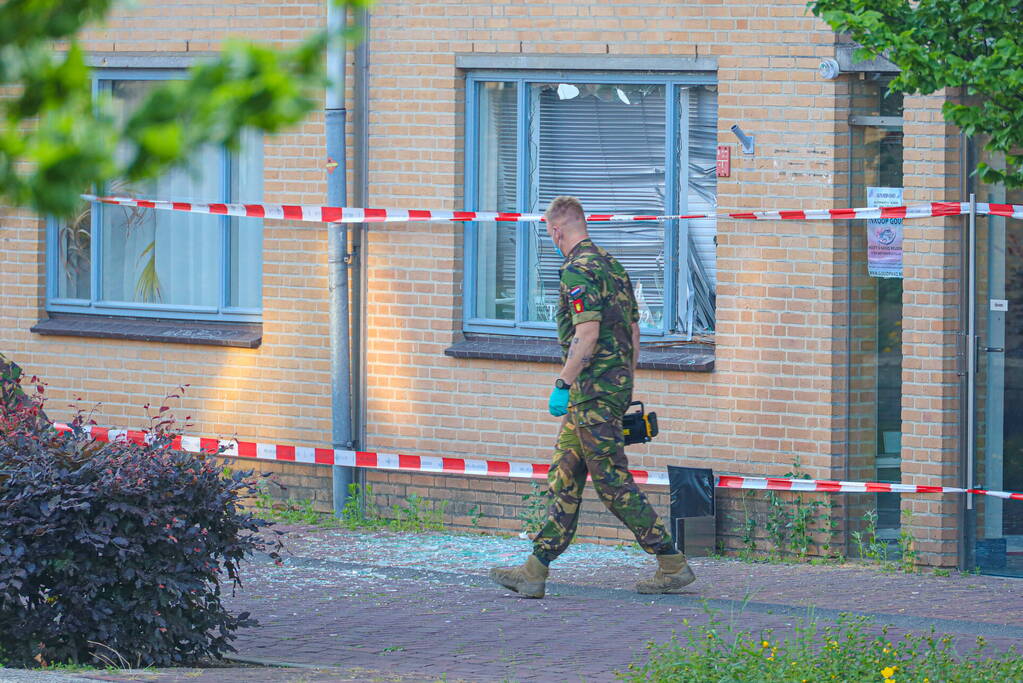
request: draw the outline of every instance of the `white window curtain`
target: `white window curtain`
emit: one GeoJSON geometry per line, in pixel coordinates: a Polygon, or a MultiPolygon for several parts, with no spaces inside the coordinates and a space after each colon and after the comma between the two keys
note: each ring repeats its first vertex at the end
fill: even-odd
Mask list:
{"type": "MultiPolygon", "coordinates": [[[[494,82],[485,84],[480,89],[480,112],[477,141],[479,173],[478,177],[477,208],[483,211],[516,211],[517,141],[516,115],[517,87],[515,83],[494,82]]],[[[497,320],[514,320],[516,296],[515,282],[517,227],[515,223],[480,222],[477,229],[476,260],[477,271],[475,313],[478,318],[497,320]]]]}
{"type": "MultiPolygon", "coordinates": [[[[664,85],[533,84],[530,93],[531,108],[529,126],[531,211],[541,211],[559,194],[573,194],[579,198],[587,212],[634,212],[665,213],[665,89],[664,85]]],[[[630,274],[640,305],[642,326],[660,329],[664,321],[664,225],[653,223],[601,223],[588,226],[593,240],[617,257],[630,274]]],[[[532,321],[553,321],[557,303],[559,259],[542,224],[534,225],[529,246],[528,319],[532,321]]]]}
{"type": "MultiPolygon", "coordinates": [[[[104,301],[149,303],[214,308],[218,306],[220,293],[221,217],[162,211],[139,211],[128,208],[104,206],[102,210],[102,293],[104,301]]],[[[194,201],[199,198],[222,197],[221,155],[218,149],[203,149],[189,168],[173,171],[156,180],[135,185],[132,190],[141,196],[180,201],[194,201]]]]}
{"type": "MultiPolygon", "coordinates": [[[[699,86],[680,90],[680,111],[687,120],[680,123],[679,132],[688,130],[688,169],[679,174],[679,196],[687,198],[685,213],[714,215],[717,210],[716,184],[717,114],[717,87],[699,86]]],[[[680,292],[679,300],[688,304],[678,307],[679,316],[675,326],[690,333],[714,330],[716,279],[716,218],[688,219],[688,267],[685,278],[679,278],[680,292]]]]}
{"type": "MultiPolygon", "coordinates": [[[[230,307],[249,310],[260,310],[262,306],[262,259],[263,239],[262,220],[254,218],[231,218],[228,236],[228,256],[230,260],[228,303],[230,307]]],[[[247,129],[242,135],[238,152],[232,156],[231,171],[231,201],[243,203],[262,203],[264,191],[263,180],[264,174],[262,132],[247,129]]]]}
{"type": "MultiPolygon", "coordinates": [[[[217,312],[226,307],[257,311],[261,308],[261,286],[262,222],[257,219],[227,219],[216,216],[104,206],[100,208],[102,218],[100,300],[111,303],[133,303],[160,308],[191,308],[217,312]]],[[[240,152],[233,154],[220,147],[207,146],[196,153],[187,167],[171,171],[156,179],[130,185],[115,183],[107,192],[178,201],[262,201],[262,141],[259,133],[247,132],[241,141],[240,152]]],[[[126,120],[155,82],[142,80],[106,81],[118,117],[126,120]]]]}

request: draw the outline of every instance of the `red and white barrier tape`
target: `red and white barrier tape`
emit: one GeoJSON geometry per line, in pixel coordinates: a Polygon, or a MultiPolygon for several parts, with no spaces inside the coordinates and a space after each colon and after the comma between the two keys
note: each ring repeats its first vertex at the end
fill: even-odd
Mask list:
{"type": "MultiPolygon", "coordinates": [[[[114,205],[204,214],[277,219],[321,223],[418,222],[463,221],[535,222],[544,221],[543,215],[503,212],[383,209],[302,205],[174,202],[123,197],[102,197],[94,195],[82,195],[83,199],[114,205]]],[[[834,220],[891,218],[898,219],[914,219],[969,214],[970,203],[952,202],[934,202],[920,205],[889,207],[763,211],[711,214],[653,215],[623,214],[587,214],[587,222],[634,221],[655,221],[703,218],[726,218],[750,220],[834,220]]],[[[1023,218],[1023,205],[995,204],[976,204],[977,214],[1023,218]]]]}
{"type": "MultiPolygon", "coordinates": [[[[549,465],[534,463],[349,451],[340,449],[306,447],[178,435],[172,443],[172,449],[195,453],[204,453],[221,457],[248,458],[261,460],[438,474],[457,474],[532,479],[547,479],[549,465]]],[[[833,493],[966,493],[991,496],[1004,499],[1023,500],[1023,493],[949,487],[875,482],[855,482],[732,475],[717,475],[715,484],[718,488],[833,493]]],[[[130,442],[145,444],[149,437],[146,431],[109,429],[94,426],[85,428],[95,440],[102,442],[130,442]]],[[[667,471],[629,470],[637,484],[669,486],[667,471]]],[[[67,424],[54,423],[59,431],[71,431],[67,424]]]]}

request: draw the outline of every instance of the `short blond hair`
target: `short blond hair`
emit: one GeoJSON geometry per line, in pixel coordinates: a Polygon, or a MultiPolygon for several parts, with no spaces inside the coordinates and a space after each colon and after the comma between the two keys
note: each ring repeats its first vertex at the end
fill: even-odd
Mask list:
{"type": "Polygon", "coordinates": [[[585,227],[585,214],[582,206],[580,202],[576,197],[564,195],[555,198],[551,201],[545,213],[545,216],[548,222],[559,223],[567,223],[585,227]]]}

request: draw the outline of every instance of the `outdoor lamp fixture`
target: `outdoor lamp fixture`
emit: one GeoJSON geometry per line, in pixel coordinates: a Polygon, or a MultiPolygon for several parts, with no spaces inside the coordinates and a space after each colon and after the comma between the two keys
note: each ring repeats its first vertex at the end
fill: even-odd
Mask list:
{"type": "Polygon", "coordinates": [[[826,80],[835,80],[842,74],[842,70],[838,61],[834,59],[825,59],[819,64],[818,71],[820,76],[826,80]]]}
{"type": "Polygon", "coordinates": [[[731,130],[737,137],[741,144],[743,153],[751,155],[755,153],[754,136],[748,135],[736,124],[731,126],[731,130]]]}

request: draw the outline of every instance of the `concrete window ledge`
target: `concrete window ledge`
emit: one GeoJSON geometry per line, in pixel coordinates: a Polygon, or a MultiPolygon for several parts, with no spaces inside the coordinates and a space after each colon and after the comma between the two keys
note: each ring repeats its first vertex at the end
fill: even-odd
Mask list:
{"type": "Polygon", "coordinates": [[[77,314],[54,313],[49,318],[40,321],[29,330],[36,334],[45,335],[119,339],[154,342],[251,348],[259,348],[262,338],[262,323],[235,323],[177,320],[77,314]]]}
{"type": "MultiPolygon", "coordinates": [[[[456,358],[497,360],[561,364],[561,346],[554,340],[547,338],[521,337],[467,333],[464,340],[457,342],[445,350],[445,355],[456,358]]],[[[660,345],[652,347],[642,346],[639,369],[686,372],[712,372],[714,368],[714,347],[704,344],[680,343],[676,345],[660,345]]]]}

